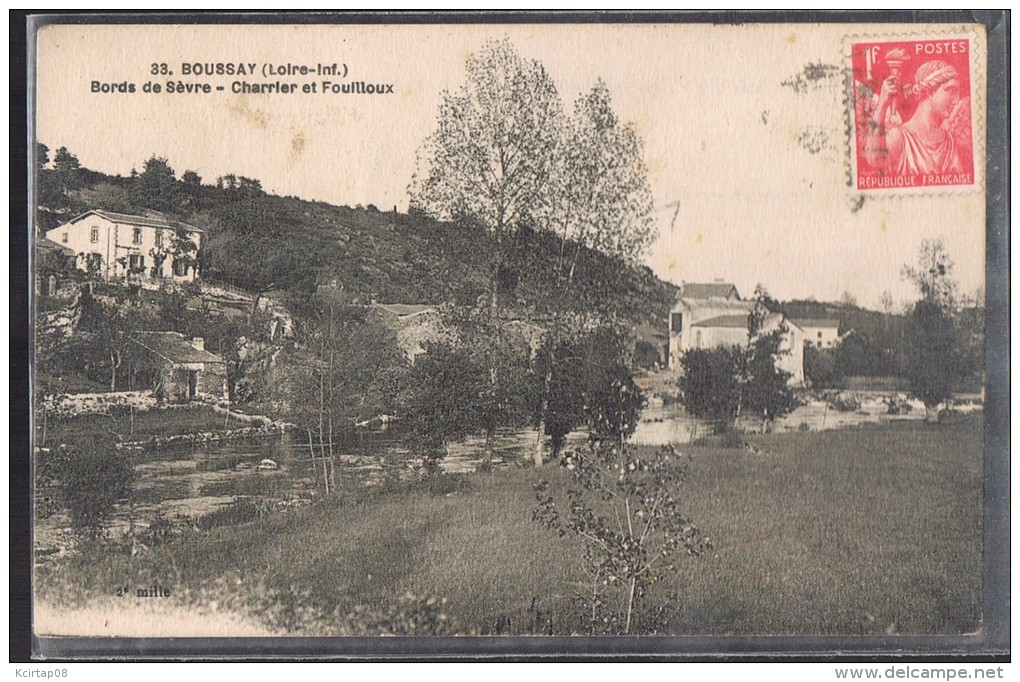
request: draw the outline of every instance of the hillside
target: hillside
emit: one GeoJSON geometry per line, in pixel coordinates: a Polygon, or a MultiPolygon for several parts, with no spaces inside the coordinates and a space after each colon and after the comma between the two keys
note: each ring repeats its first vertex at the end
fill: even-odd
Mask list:
{"type": "MultiPolygon", "coordinates": [[[[134,213],[157,211],[208,230],[201,260],[203,280],[231,284],[255,293],[281,291],[301,303],[322,283],[341,286],[354,300],[399,303],[474,303],[486,292],[495,252],[491,235],[478,226],[437,222],[423,215],[381,211],[374,207],[350,207],[266,194],[256,180],[226,176],[209,185],[188,170],[179,181],[165,160],[153,158],[146,162],[144,170],[129,177],[109,176],[73,164],[40,170],[40,203],[37,222],[42,232],[92,207],[134,213]]],[[[585,250],[578,260],[578,281],[586,284],[584,293],[577,293],[567,302],[574,310],[584,310],[609,301],[613,310],[636,326],[665,329],[667,313],[675,295],[675,287],[656,278],[647,267],[632,267],[585,250]]],[[[504,250],[501,297],[523,315],[538,314],[551,304],[555,263],[561,249],[560,239],[546,232],[525,230],[504,250]]]]}

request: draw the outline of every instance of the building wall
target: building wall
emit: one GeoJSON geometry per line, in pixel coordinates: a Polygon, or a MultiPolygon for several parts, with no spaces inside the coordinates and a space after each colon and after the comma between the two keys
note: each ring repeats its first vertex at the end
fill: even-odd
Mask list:
{"type": "MultiPolygon", "coordinates": [[[[144,277],[152,277],[154,262],[151,252],[156,249],[158,235],[162,235],[163,250],[170,252],[174,231],[169,228],[160,228],[115,222],[96,214],[89,214],[78,220],[69,222],[47,232],[47,238],[80,254],[99,254],[102,259],[102,274],[106,279],[127,276],[128,268],[117,260],[134,255],[144,258],[144,277]],[[139,230],[140,243],[135,243],[135,229],[139,230]],[[97,232],[93,241],[93,230],[97,232]]],[[[158,277],[180,281],[193,281],[198,277],[195,268],[189,268],[186,275],[174,275],[173,257],[168,255],[158,273],[158,277]]],[[[87,257],[80,256],[77,261],[77,268],[88,271],[87,257]]],[[[189,236],[201,250],[201,233],[193,231],[189,236]]]]}
{"type": "Polygon", "coordinates": [[[831,348],[838,344],[839,338],[838,328],[834,327],[805,327],[805,341],[810,343],[818,348],[831,348]]]}
{"type": "Polygon", "coordinates": [[[196,398],[209,398],[219,400],[227,396],[226,367],[224,363],[204,363],[174,364],[166,361],[161,364],[159,377],[160,383],[157,393],[165,403],[180,403],[187,402],[192,398],[189,394],[189,372],[197,372],[196,398]]]}
{"type": "MultiPolygon", "coordinates": [[[[728,310],[712,308],[710,303],[703,308],[692,308],[681,303],[674,307],[672,313],[683,313],[683,328],[678,333],[673,327],[674,315],[670,315],[669,358],[669,367],[675,370],[679,367],[680,356],[691,348],[704,348],[708,349],[729,346],[746,346],[748,339],[748,330],[740,327],[698,327],[695,322],[726,314],[734,314],[738,311],[732,308],[728,310]]],[[[803,355],[803,346],[807,337],[800,327],[787,322],[780,349],[784,351],[777,361],[777,367],[791,374],[790,383],[798,386],[804,384],[803,355]]],[[[781,316],[775,315],[766,320],[764,332],[774,329],[783,321],[781,316]]]]}

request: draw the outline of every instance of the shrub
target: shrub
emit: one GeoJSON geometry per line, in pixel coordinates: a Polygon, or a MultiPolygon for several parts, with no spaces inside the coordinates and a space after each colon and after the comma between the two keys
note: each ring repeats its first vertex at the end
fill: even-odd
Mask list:
{"type": "Polygon", "coordinates": [[[582,542],[581,564],[582,578],[575,596],[591,635],[630,634],[634,631],[653,633],[657,628],[655,612],[645,599],[651,587],[676,571],[678,559],[685,554],[698,555],[711,545],[683,513],[677,489],[686,477],[690,461],[668,444],[649,456],[641,456],[636,449],[625,446],[591,443],[587,452],[566,451],[560,463],[572,473],[572,485],[567,491],[565,503],[559,503],[550,492],[548,482],[542,480],[534,486],[538,505],[534,513],[535,519],[561,536],[572,535],[582,542]]]}
{"type": "Polygon", "coordinates": [[[52,459],[53,473],[61,483],[63,500],[70,516],[72,531],[81,538],[94,541],[105,537],[107,524],[114,511],[117,502],[130,497],[135,475],[132,458],[128,451],[116,449],[110,441],[82,439],[72,446],[62,447],[52,459]]]}

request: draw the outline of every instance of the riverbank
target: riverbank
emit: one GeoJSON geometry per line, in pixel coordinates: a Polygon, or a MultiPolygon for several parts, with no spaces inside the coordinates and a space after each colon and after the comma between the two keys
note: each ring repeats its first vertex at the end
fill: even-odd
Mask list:
{"type": "MultiPolygon", "coordinates": [[[[683,448],[694,456],[694,470],[681,492],[684,510],[715,545],[710,554],[685,560],[672,581],[655,587],[648,599],[670,604],[662,633],[712,635],[807,635],[960,634],[980,626],[982,416],[968,415],[941,425],[903,422],[832,431],[748,436],[754,450],[692,445],[683,448]]],[[[486,474],[450,475],[341,492],[304,508],[263,516],[249,523],[187,533],[139,558],[112,552],[56,563],[38,576],[41,601],[68,604],[63,595],[74,593],[82,604],[105,599],[121,585],[161,585],[174,591],[170,601],[186,610],[216,602],[217,608],[290,634],[350,634],[352,617],[378,621],[439,609],[452,634],[568,634],[581,630],[573,599],[578,547],[533,522],[534,482],[547,478],[555,491],[565,488],[567,471],[548,465],[542,469],[509,468],[486,474]],[[417,601],[399,602],[404,594],[418,595],[417,601]]]]}

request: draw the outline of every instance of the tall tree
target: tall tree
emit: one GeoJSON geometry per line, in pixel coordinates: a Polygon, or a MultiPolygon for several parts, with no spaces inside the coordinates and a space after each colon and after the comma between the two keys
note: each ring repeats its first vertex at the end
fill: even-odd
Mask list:
{"type": "Polygon", "coordinates": [[[912,394],[925,403],[927,422],[939,422],[941,414],[938,406],[952,398],[965,371],[962,361],[964,341],[957,325],[956,312],[956,298],[958,286],[953,277],[954,265],[941,239],[922,240],[916,266],[904,265],[901,273],[918,287],[920,298],[910,313],[910,348],[907,359],[907,372],[912,394]]]}
{"type": "Polygon", "coordinates": [[[654,239],[653,200],[644,159],[642,141],[632,126],[622,123],[613,110],[611,96],[604,82],[599,80],[591,90],[577,100],[567,125],[557,158],[553,198],[546,207],[545,222],[560,236],[560,248],[555,279],[557,290],[550,299],[553,303],[551,341],[546,347],[545,378],[534,453],[536,466],[544,461],[544,438],[551,418],[549,399],[553,392],[558,363],[556,349],[560,346],[564,325],[570,315],[567,306],[576,298],[583,300],[590,317],[610,317],[615,312],[612,299],[601,294],[605,289],[604,272],[598,268],[590,268],[583,277],[578,277],[578,266],[585,255],[594,252],[612,259],[638,263],[654,239]]]}
{"type": "Polygon", "coordinates": [[[522,225],[533,221],[549,200],[549,190],[560,133],[561,103],[556,88],[540,62],[521,57],[507,39],[487,41],[479,53],[471,56],[466,63],[467,80],[456,92],[443,91],[435,133],[428,137],[419,152],[418,165],[410,186],[410,207],[442,220],[459,220],[483,226],[494,234],[495,246],[491,261],[490,296],[493,317],[499,314],[499,281],[509,237],[522,225]]]}

